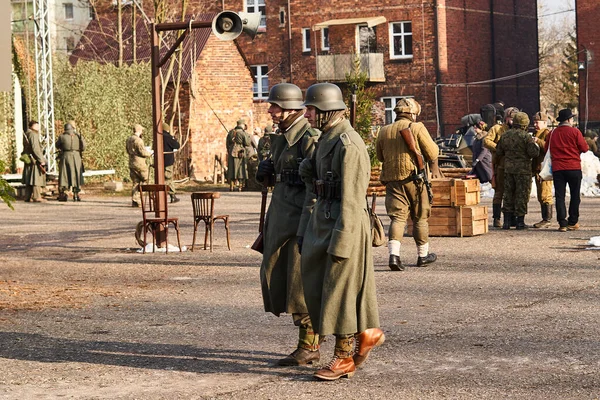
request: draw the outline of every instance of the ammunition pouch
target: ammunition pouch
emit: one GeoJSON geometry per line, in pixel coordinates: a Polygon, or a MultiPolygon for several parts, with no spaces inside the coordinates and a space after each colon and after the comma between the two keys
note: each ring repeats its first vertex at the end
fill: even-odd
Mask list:
{"type": "Polygon", "coordinates": [[[276,183],[284,183],[290,186],[303,186],[305,185],[301,178],[298,169],[283,169],[280,174],[276,174],[275,179],[276,183]]]}
{"type": "Polygon", "coordinates": [[[319,199],[334,200],[341,199],[341,182],[337,181],[332,181],[316,180],[314,183],[314,192],[319,199]]]}

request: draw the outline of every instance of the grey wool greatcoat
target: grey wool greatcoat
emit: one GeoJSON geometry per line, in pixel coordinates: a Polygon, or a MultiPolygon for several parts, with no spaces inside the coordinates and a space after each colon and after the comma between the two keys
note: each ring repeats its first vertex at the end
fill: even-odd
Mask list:
{"type": "Polygon", "coordinates": [[[251,145],[251,140],[249,136],[242,127],[239,126],[229,132],[226,139],[226,145],[228,154],[227,161],[227,178],[231,181],[239,179],[243,180],[248,179],[246,148],[251,145]]]}
{"type": "Polygon", "coordinates": [[[39,133],[29,130],[24,134],[23,147],[23,154],[28,154],[32,162],[24,166],[22,177],[22,183],[26,185],[35,186],[46,186],[46,175],[42,173],[38,165],[38,164],[46,162],[43,152],[39,133]]]}
{"type": "Polygon", "coordinates": [[[60,163],[59,186],[61,188],[68,188],[70,187],[79,188],[83,183],[82,161],[81,154],[85,149],[85,142],[83,138],[73,130],[69,130],[60,135],[56,143],[56,148],[60,153],[60,163]]]}
{"type": "MultiPolygon", "coordinates": [[[[282,313],[307,314],[300,272],[300,257],[296,237],[304,232],[315,198],[311,191],[307,192],[306,185],[290,185],[284,181],[275,184],[265,223],[263,240],[264,246],[260,277],[265,310],[278,316],[282,313]]],[[[312,129],[306,118],[302,118],[281,135],[271,135],[271,154],[276,176],[281,174],[286,170],[298,170],[299,159],[308,158],[312,156],[318,136],[318,131],[312,129]]]]}
{"type": "Polygon", "coordinates": [[[301,167],[303,178],[312,175],[313,179],[326,180],[327,171],[332,171],[333,180],[341,183],[341,198],[330,200],[319,197],[314,207],[304,234],[301,268],[306,303],[314,329],[321,335],[338,334],[353,334],[371,328],[379,327],[379,321],[371,244],[370,220],[366,207],[366,193],[370,177],[370,159],[363,140],[353,129],[348,120],[344,119],[331,129],[322,133],[311,163],[303,162],[301,167]]]}

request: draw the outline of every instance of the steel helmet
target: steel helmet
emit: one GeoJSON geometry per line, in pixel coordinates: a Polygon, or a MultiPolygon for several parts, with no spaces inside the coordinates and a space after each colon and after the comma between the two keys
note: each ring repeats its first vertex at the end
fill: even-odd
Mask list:
{"type": "Polygon", "coordinates": [[[268,100],[269,103],[275,104],[285,110],[299,110],[304,108],[303,103],[302,91],[298,86],[288,83],[281,83],[273,86],[270,90],[268,100]]]}
{"type": "Polygon", "coordinates": [[[513,119],[513,127],[520,127],[521,129],[525,129],[529,126],[530,120],[528,116],[525,112],[518,112],[514,114],[513,119]]]}
{"type": "Polygon", "coordinates": [[[323,112],[331,111],[346,110],[347,108],[345,102],[344,102],[342,93],[339,87],[330,83],[319,83],[311,86],[307,89],[305,99],[303,106],[312,106],[323,112]]]}
{"type": "Polygon", "coordinates": [[[399,114],[413,114],[417,116],[421,114],[421,107],[419,103],[415,99],[411,98],[401,98],[396,104],[394,111],[399,114]]]}

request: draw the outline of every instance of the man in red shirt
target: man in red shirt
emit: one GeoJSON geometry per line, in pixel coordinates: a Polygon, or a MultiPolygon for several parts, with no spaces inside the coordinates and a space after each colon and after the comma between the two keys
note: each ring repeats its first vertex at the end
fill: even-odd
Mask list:
{"type": "Polygon", "coordinates": [[[559,224],[559,231],[564,232],[571,230],[576,230],[580,227],[578,221],[579,216],[580,194],[582,175],[580,154],[590,150],[582,134],[577,128],[573,127],[574,115],[570,109],[564,109],[559,112],[557,120],[561,124],[551,132],[550,138],[545,145],[546,151],[550,150],[556,201],[556,211],[559,224]],[[569,186],[571,198],[567,217],[565,201],[565,193],[567,183],[569,186]]]}

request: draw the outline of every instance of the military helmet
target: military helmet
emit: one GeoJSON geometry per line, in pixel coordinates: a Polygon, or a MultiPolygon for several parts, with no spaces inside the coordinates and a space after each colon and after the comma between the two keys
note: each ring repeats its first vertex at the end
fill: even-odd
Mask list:
{"type": "Polygon", "coordinates": [[[273,86],[270,90],[268,100],[269,103],[275,104],[285,110],[299,110],[303,108],[303,98],[301,89],[296,85],[288,83],[281,83],[273,86]]]}
{"type": "Polygon", "coordinates": [[[536,113],[535,113],[533,117],[533,121],[538,121],[547,122],[548,120],[548,116],[546,112],[544,111],[540,111],[536,113]]]}
{"type": "Polygon", "coordinates": [[[165,132],[169,132],[169,134],[171,130],[170,125],[165,122],[163,122],[162,125],[162,131],[165,132]]]}
{"type": "Polygon", "coordinates": [[[521,129],[525,129],[529,126],[530,120],[528,116],[525,112],[517,112],[513,117],[513,127],[520,127],[521,129]]]}
{"type": "Polygon", "coordinates": [[[67,131],[72,131],[74,130],[72,125],[69,123],[68,123],[64,125],[64,130],[67,131]]]}
{"type": "Polygon", "coordinates": [[[342,110],[346,110],[347,108],[344,102],[342,93],[338,86],[330,83],[317,83],[319,84],[314,84],[307,89],[305,99],[303,106],[312,106],[323,112],[342,110]]]}
{"type": "Polygon", "coordinates": [[[393,112],[400,114],[413,114],[417,116],[421,114],[421,107],[419,103],[415,99],[411,98],[402,98],[397,102],[393,112]]]}

